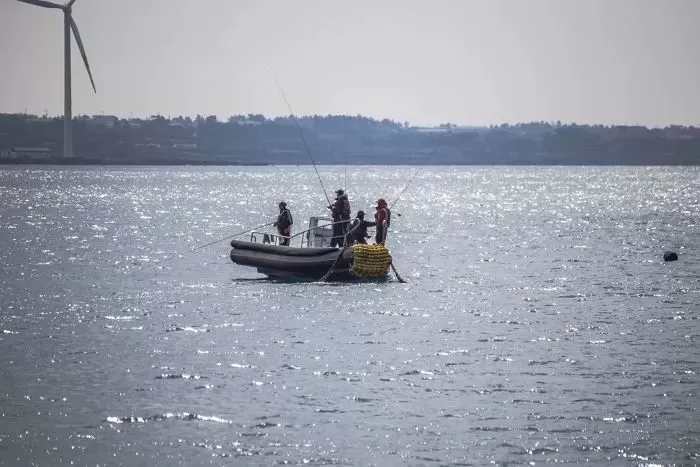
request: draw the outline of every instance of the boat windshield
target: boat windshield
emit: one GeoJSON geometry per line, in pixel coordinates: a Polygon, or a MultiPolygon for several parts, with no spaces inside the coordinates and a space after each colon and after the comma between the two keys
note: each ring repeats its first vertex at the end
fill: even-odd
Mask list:
{"type": "Polygon", "coordinates": [[[309,221],[309,226],[305,236],[306,244],[307,247],[319,247],[330,246],[333,233],[333,220],[329,218],[319,217],[311,217],[309,221]]]}
{"type": "MultiPolygon", "coordinates": [[[[311,217],[309,221],[308,228],[291,236],[289,245],[303,247],[330,247],[333,234],[333,225],[334,221],[330,218],[322,217],[311,217]],[[297,238],[299,239],[297,244],[297,238]]],[[[252,231],[250,239],[253,242],[257,242],[268,243],[276,245],[280,245],[280,239],[284,238],[277,234],[252,231]]]]}

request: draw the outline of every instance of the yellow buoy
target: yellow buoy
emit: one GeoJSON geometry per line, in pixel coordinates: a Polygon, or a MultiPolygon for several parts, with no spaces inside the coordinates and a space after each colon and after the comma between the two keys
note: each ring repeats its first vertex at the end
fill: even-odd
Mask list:
{"type": "Polygon", "coordinates": [[[387,249],[384,245],[376,244],[355,244],[352,246],[353,252],[353,261],[349,272],[359,277],[378,277],[387,274],[392,262],[392,258],[387,249]]]}

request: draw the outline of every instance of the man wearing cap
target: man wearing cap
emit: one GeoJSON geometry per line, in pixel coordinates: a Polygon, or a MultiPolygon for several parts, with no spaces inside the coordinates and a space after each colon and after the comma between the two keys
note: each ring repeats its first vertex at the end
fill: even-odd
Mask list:
{"type": "Polygon", "coordinates": [[[286,202],[282,201],[279,204],[279,209],[280,213],[277,218],[276,222],[274,224],[277,228],[280,237],[279,244],[281,246],[289,246],[291,231],[291,227],[293,223],[293,219],[290,211],[286,207],[286,202]]]}
{"type": "Polygon", "coordinates": [[[377,202],[375,215],[376,229],[375,243],[383,245],[385,242],[387,231],[390,224],[391,212],[385,200],[380,198],[377,202]]]}
{"type": "Polygon", "coordinates": [[[331,240],[331,247],[340,246],[344,245],[345,235],[347,231],[347,225],[350,219],[350,205],[348,197],[341,188],[335,192],[337,196],[334,204],[327,207],[331,210],[333,222],[333,237],[331,240]]]}

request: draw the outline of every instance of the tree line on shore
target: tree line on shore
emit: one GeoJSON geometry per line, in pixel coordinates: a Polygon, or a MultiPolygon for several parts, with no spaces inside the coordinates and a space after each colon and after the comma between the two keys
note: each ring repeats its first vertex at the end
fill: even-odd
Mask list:
{"type": "Polygon", "coordinates": [[[109,116],[77,117],[73,123],[75,158],[69,160],[62,157],[63,119],[21,114],[0,114],[0,151],[4,151],[1,161],[7,163],[42,162],[60,164],[243,164],[309,164],[308,147],[315,162],[321,164],[398,164],[465,165],[469,164],[576,165],[700,165],[700,128],[691,126],[648,127],[563,124],[559,122],[536,122],[475,128],[466,128],[447,123],[433,128],[421,128],[387,119],[381,120],[360,116],[337,115],[269,118],[258,114],[232,116],[223,121],[214,116],[181,117],[169,118],[158,115],[142,119],[126,119],[109,116]],[[18,148],[45,148],[47,153],[39,161],[18,148]]]}

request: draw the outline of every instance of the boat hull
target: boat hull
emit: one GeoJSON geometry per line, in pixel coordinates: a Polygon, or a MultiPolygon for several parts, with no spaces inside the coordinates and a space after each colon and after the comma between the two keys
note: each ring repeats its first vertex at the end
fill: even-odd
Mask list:
{"type": "Polygon", "coordinates": [[[233,262],[240,265],[255,267],[261,273],[273,278],[317,280],[325,276],[333,266],[335,272],[331,278],[336,280],[350,275],[348,271],[352,261],[352,248],[298,248],[236,240],[232,240],[230,257],[233,262]]]}

